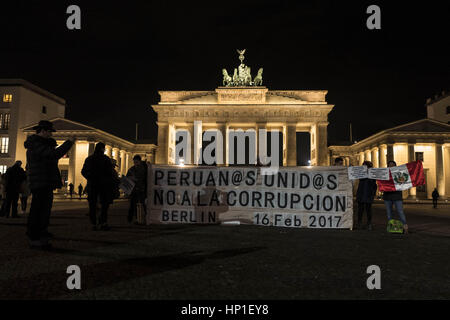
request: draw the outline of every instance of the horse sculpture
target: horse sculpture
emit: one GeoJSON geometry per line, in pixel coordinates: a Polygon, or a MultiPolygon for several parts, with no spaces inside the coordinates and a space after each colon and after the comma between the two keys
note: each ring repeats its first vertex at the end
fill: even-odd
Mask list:
{"type": "Polygon", "coordinates": [[[237,68],[235,68],[234,71],[233,78],[233,82],[234,84],[238,83],[239,80],[237,68]]]}
{"type": "Polygon", "coordinates": [[[223,85],[226,86],[230,85],[232,83],[232,79],[228,74],[226,69],[224,69],[222,70],[223,74],[223,85]]]}
{"type": "Polygon", "coordinates": [[[259,86],[262,85],[263,81],[262,77],[263,69],[264,68],[260,68],[258,71],[257,76],[255,76],[254,81],[253,80],[255,86],[259,86]]]}

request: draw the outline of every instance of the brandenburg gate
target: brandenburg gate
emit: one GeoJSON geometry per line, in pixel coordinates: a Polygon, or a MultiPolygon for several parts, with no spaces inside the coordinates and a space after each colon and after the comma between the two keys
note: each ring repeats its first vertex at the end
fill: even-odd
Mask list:
{"type": "Polygon", "coordinates": [[[250,68],[243,64],[245,50],[239,51],[241,63],[234,71],[233,76],[229,76],[227,70],[223,69],[223,85],[212,91],[159,91],[161,99],[158,104],[152,106],[158,115],[158,149],[156,155],[156,164],[175,164],[175,156],[176,134],[179,130],[188,131],[190,135],[191,152],[187,155],[186,163],[199,164],[198,159],[195,158],[202,146],[203,132],[210,129],[221,131],[223,138],[223,145],[224,165],[229,164],[229,149],[230,141],[229,131],[232,129],[255,130],[255,155],[259,152],[259,129],[274,130],[282,132],[282,166],[297,166],[297,132],[310,132],[310,165],[317,166],[328,166],[327,132],[328,116],[333,107],[325,101],[327,90],[270,90],[262,85],[262,68],[260,68],[256,76],[252,78],[250,68]]]}

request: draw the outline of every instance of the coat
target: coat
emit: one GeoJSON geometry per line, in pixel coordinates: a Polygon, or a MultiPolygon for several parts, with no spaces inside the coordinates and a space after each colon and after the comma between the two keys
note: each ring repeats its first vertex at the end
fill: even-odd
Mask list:
{"type": "Polygon", "coordinates": [[[147,167],[147,163],[143,162],[142,163],[142,164],[138,166],[132,166],[128,171],[126,176],[131,178],[135,183],[134,192],[143,192],[146,196],[147,190],[147,174],[148,172],[147,167]]]}
{"type": "Polygon", "coordinates": [[[377,187],[376,180],[365,178],[367,179],[360,179],[356,195],[357,202],[364,203],[373,203],[374,198],[377,190],[377,187]]]}
{"type": "Polygon", "coordinates": [[[383,193],[383,200],[387,200],[394,201],[403,200],[402,191],[387,191],[383,193]]]}
{"type": "Polygon", "coordinates": [[[24,144],[24,145],[27,150],[26,154],[27,160],[27,172],[31,191],[43,188],[49,188],[53,190],[62,187],[62,180],[58,165],[58,160],[62,157],[69,151],[73,144],[73,142],[69,140],[65,141],[62,145],[56,148],[57,144],[53,138],[45,138],[35,134],[28,137],[24,144]]]}
{"type": "Polygon", "coordinates": [[[87,185],[86,187],[88,194],[94,192],[98,192],[102,194],[106,202],[111,203],[116,196],[115,193],[117,192],[119,181],[110,158],[103,154],[95,154],[94,154],[86,158],[81,173],[87,180],[87,185]]]}
{"type": "Polygon", "coordinates": [[[20,193],[22,191],[23,185],[23,184],[26,180],[26,174],[24,170],[19,166],[16,164],[9,168],[8,168],[5,174],[5,186],[6,192],[20,193]]]}
{"type": "Polygon", "coordinates": [[[432,193],[432,198],[434,199],[438,199],[439,198],[439,194],[437,190],[435,189],[432,193]]]}

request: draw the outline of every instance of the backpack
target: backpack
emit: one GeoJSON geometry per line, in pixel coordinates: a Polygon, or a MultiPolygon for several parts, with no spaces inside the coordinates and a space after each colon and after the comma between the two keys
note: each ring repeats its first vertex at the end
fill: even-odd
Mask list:
{"type": "Polygon", "coordinates": [[[404,231],[402,222],[398,220],[392,219],[388,221],[387,228],[387,232],[392,233],[403,233],[404,231]]]}

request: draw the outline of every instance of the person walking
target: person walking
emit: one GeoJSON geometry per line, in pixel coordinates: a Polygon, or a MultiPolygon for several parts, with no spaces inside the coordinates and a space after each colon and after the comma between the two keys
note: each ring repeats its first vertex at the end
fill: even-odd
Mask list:
{"type": "Polygon", "coordinates": [[[5,174],[6,198],[5,206],[3,208],[5,217],[8,218],[12,208],[11,218],[17,218],[18,216],[17,210],[19,197],[19,193],[21,192],[22,184],[26,181],[26,176],[25,172],[21,166],[23,162],[17,160],[14,165],[7,169],[5,174]]]}
{"type": "Polygon", "coordinates": [[[105,150],[105,143],[100,142],[95,145],[94,153],[85,160],[81,173],[87,180],[87,187],[90,220],[93,226],[93,230],[109,230],[110,228],[107,223],[107,214],[109,206],[113,200],[113,188],[114,180],[113,173],[114,169],[110,158],[104,154],[105,150]],[[97,217],[97,205],[99,202],[101,206],[101,212],[100,217],[97,217]]]}
{"type": "Polygon", "coordinates": [[[70,183],[69,186],[69,191],[70,197],[72,200],[74,190],[74,186],[73,183],[70,183]]]}
{"type": "Polygon", "coordinates": [[[37,247],[46,249],[51,247],[49,240],[54,237],[48,230],[53,199],[53,191],[58,188],[62,188],[62,181],[60,172],[58,166],[58,160],[66,154],[75,142],[75,138],[71,138],[65,141],[61,146],[57,147],[57,143],[52,137],[52,133],[56,131],[53,127],[53,123],[46,120],[41,120],[37,126],[33,127],[36,133],[28,137],[24,144],[27,150],[26,154],[27,160],[27,170],[32,199],[27,225],[27,235],[30,241],[31,247],[37,247]]]}
{"type": "MultiPolygon", "coordinates": [[[[383,194],[383,199],[386,207],[387,217],[388,221],[392,219],[392,209],[393,205],[394,205],[401,221],[403,225],[404,233],[407,234],[408,232],[408,227],[403,209],[402,191],[385,191],[383,194]]],[[[393,167],[397,166],[395,161],[390,160],[388,163],[388,167],[393,167]]]]}
{"type": "Polygon", "coordinates": [[[79,200],[81,200],[83,193],[84,195],[83,190],[84,190],[82,184],[80,183],[79,187],[78,185],[78,190],[79,200]]]}
{"type": "Polygon", "coordinates": [[[438,192],[437,188],[434,188],[433,192],[432,193],[433,204],[433,208],[437,208],[437,204],[439,196],[440,196],[438,192]]]}
{"type": "MultiPolygon", "coordinates": [[[[358,205],[358,212],[357,229],[361,229],[361,224],[364,211],[366,212],[367,216],[367,226],[368,230],[372,230],[373,228],[371,221],[372,221],[372,213],[371,209],[372,205],[377,189],[376,180],[372,179],[365,178],[363,179],[359,179],[358,190],[357,188],[356,198],[358,205]]],[[[364,161],[363,165],[367,166],[367,168],[372,168],[373,166],[372,162],[368,161],[364,161]]]]}
{"type": "Polygon", "coordinates": [[[128,222],[131,223],[133,219],[136,215],[137,209],[137,205],[141,204],[144,212],[146,212],[145,203],[147,192],[147,164],[143,161],[139,155],[135,155],[133,158],[134,165],[129,169],[126,175],[129,178],[134,181],[135,185],[130,195],[130,204],[128,214],[128,222]]]}

